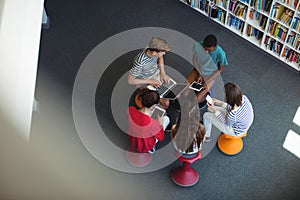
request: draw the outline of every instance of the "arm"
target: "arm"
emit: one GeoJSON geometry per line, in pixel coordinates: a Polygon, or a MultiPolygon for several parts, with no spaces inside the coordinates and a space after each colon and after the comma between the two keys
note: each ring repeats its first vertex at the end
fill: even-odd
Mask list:
{"type": "Polygon", "coordinates": [[[208,103],[207,104],[209,108],[222,123],[226,123],[226,118],[220,111],[215,108],[215,106],[208,103]]]}
{"type": "Polygon", "coordinates": [[[213,83],[219,74],[221,74],[222,70],[223,72],[224,67],[223,65],[219,65],[218,70],[215,71],[212,75],[212,77],[211,75],[207,81],[206,79],[207,86],[208,84],[208,89],[210,89],[213,83]]]}
{"type": "Polygon", "coordinates": [[[161,82],[162,81],[166,82],[168,83],[170,79],[168,75],[167,76],[165,71],[164,64],[164,60],[163,56],[159,56],[161,57],[158,57],[158,65],[160,69],[161,82]]]}
{"type": "Polygon", "coordinates": [[[140,79],[135,77],[131,74],[129,72],[128,77],[128,84],[133,85],[140,85],[149,84],[155,87],[159,87],[157,86],[161,85],[160,81],[152,79],[140,79]]]}
{"type": "Polygon", "coordinates": [[[194,53],[193,55],[193,59],[192,57],[193,66],[194,65],[196,69],[200,71],[200,68],[197,61],[197,57],[194,53]]]}

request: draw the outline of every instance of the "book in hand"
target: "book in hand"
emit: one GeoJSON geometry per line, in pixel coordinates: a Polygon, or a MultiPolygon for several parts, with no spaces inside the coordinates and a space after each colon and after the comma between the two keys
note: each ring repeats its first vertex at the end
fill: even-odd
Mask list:
{"type": "Polygon", "coordinates": [[[190,84],[189,88],[191,89],[199,92],[203,87],[204,86],[200,83],[195,81],[194,82],[190,84]]]}
{"type": "Polygon", "coordinates": [[[151,113],[151,117],[156,119],[158,117],[163,117],[165,115],[166,111],[166,110],[156,105],[152,108],[151,113]]]}

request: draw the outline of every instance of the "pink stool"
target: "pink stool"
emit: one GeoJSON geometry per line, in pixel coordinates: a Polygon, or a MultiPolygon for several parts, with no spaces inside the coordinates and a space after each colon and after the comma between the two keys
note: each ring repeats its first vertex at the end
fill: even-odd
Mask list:
{"type": "Polygon", "coordinates": [[[136,152],[131,146],[127,149],[126,154],[126,155],[128,162],[134,166],[138,167],[142,167],[146,166],[150,163],[152,159],[152,155],[148,153],[142,153],[136,152]]]}
{"type": "Polygon", "coordinates": [[[197,155],[194,157],[190,158],[186,158],[181,156],[177,153],[178,158],[179,156],[179,161],[183,163],[183,166],[179,167],[176,168],[171,171],[171,177],[173,181],[174,182],[178,185],[180,186],[187,187],[192,186],[197,183],[199,179],[199,175],[197,171],[189,166],[197,160],[201,159],[201,151],[199,151],[197,155]]]}

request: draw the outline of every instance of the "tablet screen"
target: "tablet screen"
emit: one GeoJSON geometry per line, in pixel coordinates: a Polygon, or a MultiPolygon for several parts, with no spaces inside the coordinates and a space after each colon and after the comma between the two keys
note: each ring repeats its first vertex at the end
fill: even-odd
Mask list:
{"type": "Polygon", "coordinates": [[[157,106],[155,106],[152,112],[151,117],[153,118],[157,118],[158,116],[162,117],[165,113],[166,111],[163,109],[157,106]]]}
{"type": "Polygon", "coordinates": [[[197,90],[195,91],[200,91],[202,88],[202,84],[197,82],[193,82],[190,86],[190,89],[197,90]]]}

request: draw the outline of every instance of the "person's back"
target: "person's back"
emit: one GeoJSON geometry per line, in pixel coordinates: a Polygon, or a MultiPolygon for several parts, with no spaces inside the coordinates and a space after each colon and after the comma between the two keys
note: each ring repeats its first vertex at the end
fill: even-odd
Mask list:
{"type": "Polygon", "coordinates": [[[204,139],[205,135],[205,128],[200,122],[199,114],[198,109],[195,109],[197,105],[194,103],[186,103],[185,105],[184,103],[181,113],[181,120],[179,124],[171,130],[171,136],[175,149],[184,157],[193,157],[197,154],[200,149],[201,151],[201,144],[204,139]]]}
{"type": "Polygon", "coordinates": [[[142,103],[143,107],[138,110],[135,106],[129,106],[127,114],[128,118],[128,128],[127,132],[128,138],[131,143],[131,145],[137,152],[141,152],[146,153],[146,152],[153,153],[155,150],[155,145],[158,141],[162,141],[164,138],[164,131],[170,121],[168,117],[166,116],[161,117],[157,117],[157,119],[151,118],[151,110],[152,106],[158,103],[160,99],[158,93],[145,88],[141,92],[140,96],[142,103]]]}
{"type": "Polygon", "coordinates": [[[253,108],[251,103],[247,97],[248,96],[242,95],[242,105],[240,106],[236,109],[229,112],[227,116],[227,120],[226,124],[230,126],[231,124],[237,135],[238,135],[242,134],[247,131],[252,124],[253,122],[254,117],[253,108]]]}
{"type": "Polygon", "coordinates": [[[148,115],[138,110],[133,106],[128,107],[128,127],[129,125],[127,132],[130,143],[131,141],[131,146],[137,150],[139,152],[147,152],[152,149],[156,142],[156,137],[158,141],[162,141],[164,138],[164,133],[163,128],[159,123],[159,122],[152,118],[148,115]]]}

